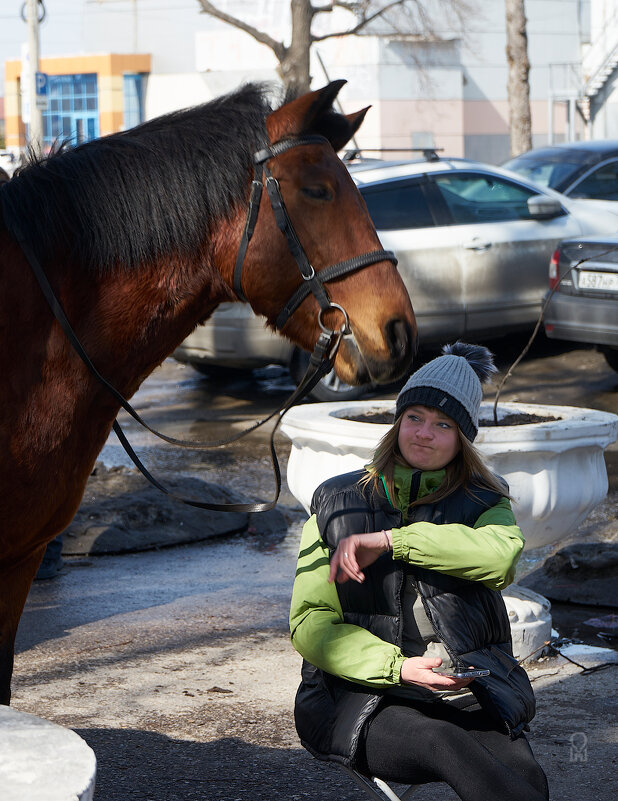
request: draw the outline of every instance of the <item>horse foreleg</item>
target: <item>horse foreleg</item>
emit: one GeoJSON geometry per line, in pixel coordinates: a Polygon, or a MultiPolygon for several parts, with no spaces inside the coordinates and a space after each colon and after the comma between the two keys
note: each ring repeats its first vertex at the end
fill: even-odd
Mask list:
{"type": "Polygon", "coordinates": [[[0,566],[0,704],[8,705],[10,701],[11,689],[11,677],[13,672],[15,639],[19,622],[28,594],[31,585],[44,554],[46,545],[43,544],[12,566],[0,566]]]}

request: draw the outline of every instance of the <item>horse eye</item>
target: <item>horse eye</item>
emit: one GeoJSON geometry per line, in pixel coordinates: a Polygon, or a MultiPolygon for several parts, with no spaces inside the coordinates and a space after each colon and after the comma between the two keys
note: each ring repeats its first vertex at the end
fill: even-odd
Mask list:
{"type": "Polygon", "coordinates": [[[312,199],[324,201],[329,201],[333,199],[333,195],[331,191],[327,186],[321,185],[315,185],[313,186],[309,186],[301,187],[301,190],[304,195],[312,199]]]}

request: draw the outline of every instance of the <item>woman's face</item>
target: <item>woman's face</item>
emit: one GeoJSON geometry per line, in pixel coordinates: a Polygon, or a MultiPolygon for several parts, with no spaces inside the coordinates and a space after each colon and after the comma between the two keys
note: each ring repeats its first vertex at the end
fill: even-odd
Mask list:
{"type": "Polygon", "coordinates": [[[409,407],[404,411],[399,429],[398,444],[401,455],[411,467],[425,471],[430,470],[438,470],[446,466],[456,456],[460,449],[459,435],[456,423],[450,418],[438,410],[430,407],[415,405],[409,407]]]}

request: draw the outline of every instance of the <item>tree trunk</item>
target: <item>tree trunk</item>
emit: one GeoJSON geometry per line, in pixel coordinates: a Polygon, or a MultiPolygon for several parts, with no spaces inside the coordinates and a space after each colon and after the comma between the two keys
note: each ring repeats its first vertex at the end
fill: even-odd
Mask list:
{"type": "Polygon", "coordinates": [[[287,93],[292,95],[306,93],[310,88],[311,79],[310,72],[310,53],[312,41],[311,28],[313,17],[315,13],[310,0],[291,0],[291,39],[290,44],[285,50],[285,54],[280,60],[279,71],[287,93]]]}
{"type": "Polygon", "coordinates": [[[510,148],[511,156],[516,156],[531,149],[532,145],[531,128],[531,118],[529,92],[529,72],[530,68],[527,49],[527,38],[524,0],[505,0],[506,12],[506,25],[507,41],[506,50],[508,65],[508,79],[507,90],[509,107],[510,148]]]}

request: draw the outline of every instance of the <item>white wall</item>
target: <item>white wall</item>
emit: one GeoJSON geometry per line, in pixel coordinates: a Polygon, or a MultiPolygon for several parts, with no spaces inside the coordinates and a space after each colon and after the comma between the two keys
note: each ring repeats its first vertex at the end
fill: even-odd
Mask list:
{"type": "Polygon", "coordinates": [[[590,33],[591,45],[583,47],[582,60],[583,72],[586,79],[592,77],[602,65],[606,58],[618,46],[618,0],[591,0],[590,11],[590,33]]]}

